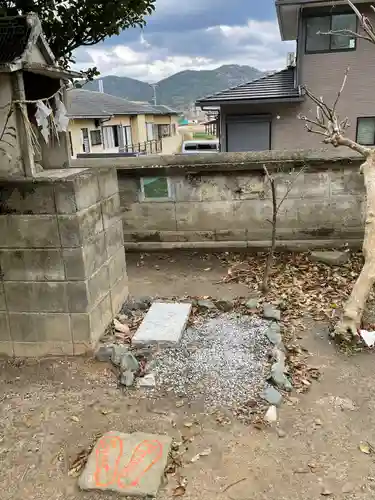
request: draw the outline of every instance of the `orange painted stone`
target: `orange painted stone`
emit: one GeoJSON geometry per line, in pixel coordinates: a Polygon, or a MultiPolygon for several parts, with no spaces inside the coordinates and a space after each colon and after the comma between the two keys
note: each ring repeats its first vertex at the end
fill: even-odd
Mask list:
{"type": "Polygon", "coordinates": [[[116,492],[124,496],[155,497],[160,486],[167,460],[172,440],[169,436],[140,433],[127,434],[112,431],[103,435],[98,441],[89,457],[85,468],[79,479],[79,487],[84,490],[104,490],[116,492]]]}

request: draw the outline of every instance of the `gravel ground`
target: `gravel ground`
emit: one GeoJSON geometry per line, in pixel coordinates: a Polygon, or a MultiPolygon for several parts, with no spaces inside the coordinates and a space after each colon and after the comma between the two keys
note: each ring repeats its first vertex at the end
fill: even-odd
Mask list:
{"type": "Polygon", "coordinates": [[[265,333],[269,322],[252,317],[239,315],[235,313],[228,313],[208,320],[201,325],[187,329],[180,345],[176,348],[164,349],[158,352],[154,358],[153,371],[156,377],[157,387],[172,391],[178,396],[187,398],[191,401],[197,399],[203,400],[207,409],[224,408],[233,409],[255,398],[264,385],[268,353],[270,349],[270,345],[265,333]]]}

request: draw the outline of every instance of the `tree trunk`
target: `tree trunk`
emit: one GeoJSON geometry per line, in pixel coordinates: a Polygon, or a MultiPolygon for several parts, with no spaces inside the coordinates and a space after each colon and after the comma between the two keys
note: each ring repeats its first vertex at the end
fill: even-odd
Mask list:
{"type": "Polygon", "coordinates": [[[272,198],[272,229],[271,244],[264,271],[262,287],[262,292],[267,293],[269,289],[268,283],[269,279],[269,275],[273,264],[274,254],[276,243],[277,216],[277,205],[275,179],[270,178],[272,198]]]}
{"type": "Polygon", "coordinates": [[[362,314],[366,304],[367,299],[375,281],[375,152],[369,155],[361,167],[361,171],[364,176],[364,181],[366,193],[365,232],[363,246],[364,265],[358,278],[352,290],[350,297],[345,305],[342,319],[335,329],[335,336],[347,341],[352,339],[357,333],[361,325],[362,314]]]}

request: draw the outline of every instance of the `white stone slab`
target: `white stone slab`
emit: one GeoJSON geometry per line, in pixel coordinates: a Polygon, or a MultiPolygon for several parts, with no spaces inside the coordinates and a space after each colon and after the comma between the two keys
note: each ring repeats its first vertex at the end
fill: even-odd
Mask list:
{"type": "Polygon", "coordinates": [[[140,346],[157,344],[169,346],[177,344],[180,340],[187,323],[192,306],[188,303],[169,303],[155,302],[152,305],[132,340],[132,345],[136,346],[140,346]]]}

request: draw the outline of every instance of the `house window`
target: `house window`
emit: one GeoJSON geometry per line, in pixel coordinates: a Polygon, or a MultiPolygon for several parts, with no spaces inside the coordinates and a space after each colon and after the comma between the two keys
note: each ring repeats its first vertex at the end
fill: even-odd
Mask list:
{"type": "Polygon", "coordinates": [[[357,126],[356,141],[362,145],[371,146],[375,145],[375,117],[364,117],[357,119],[357,126]]]}
{"type": "Polygon", "coordinates": [[[164,124],[162,125],[158,125],[158,138],[170,137],[171,135],[171,128],[170,124],[164,124]]]}
{"type": "Polygon", "coordinates": [[[102,140],[101,131],[99,130],[91,130],[90,133],[91,145],[93,146],[100,145],[102,144],[102,140]]]}
{"type": "Polygon", "coordinates": [[[85,153],[89,153],[90,151],[90,142],[89,137],[88,128],[83,128],[81,129],[82,133],[82,142],[83,152],[85,153]]]}
{"type": "Polygon", "coordinates": [[[102,126],[103,138],[103,146],[105,150],[113,149],[115,148],[113,130],[112,126],[104,126],[103,128],[102,126]]]}
{"type": "Polygon", "coordinates": [[[150,141],[154,139],[154,124],[149,122],[147,122],[146,125],[146,135],[147,141],[150,141]]]}
{"type": "Polygon", "coordinates": [[[141,180],[141,191],[143,200],[152,200],[171,199],[171,192],[169,178],[165,177],[142,177],[141,180]]]}
{"type": "Polygon", "coordinates": [[[342,51],[352,50],[356,50],[356,37],[342,34],[332,35],[325,35],[317,33],[326,33],[331,31],[348,30],[353,32],[357,32],[357,16],[353,13],[327,15],[306,18],[306,28],[305,53],[318,53],[342,51]]]}
{"type": "Polygon", "coordinates": [[[112,126],[113,134],[114,145],[115,147],[119,147],[119,139],[118,126],[112,126]]]}

